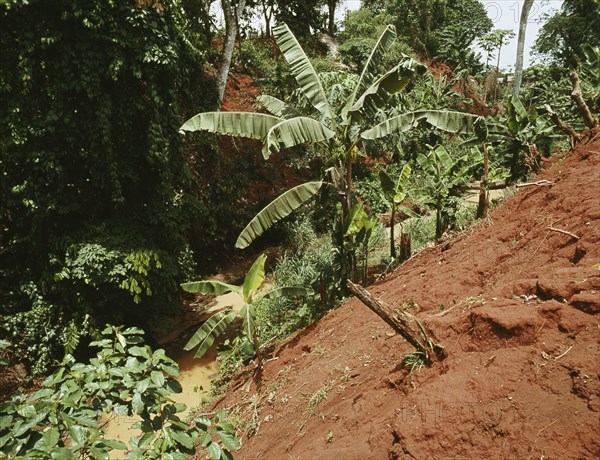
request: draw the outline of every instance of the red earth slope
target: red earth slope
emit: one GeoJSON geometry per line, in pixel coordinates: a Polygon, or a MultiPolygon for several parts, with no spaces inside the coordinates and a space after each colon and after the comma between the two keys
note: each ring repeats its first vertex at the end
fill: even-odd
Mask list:
{"type": "Polygon", "coordinates": [[[600,389],[599,348],[600,326],[600,254],[600,140],[595,139],[558,158],[537,178],[552,181],[553,187],[525,187],[471,231],[416,256],[383,281],[368,289],[394,307],[410,309],[429,329],[450,354],[445,361],[411,374],[400,363],[411,347],[369,309],[356,300],[344,304],[285,343],[265,367],[259,392],[254,382],[239,381],[219,404],[235,413],[242,425],[253,427],[240,433],[244,443],[235,458],[288,459],[521,458],[530,459],[600,458],[600,389]],[[549,227],[578,235],[577,239],[549,227]]]}

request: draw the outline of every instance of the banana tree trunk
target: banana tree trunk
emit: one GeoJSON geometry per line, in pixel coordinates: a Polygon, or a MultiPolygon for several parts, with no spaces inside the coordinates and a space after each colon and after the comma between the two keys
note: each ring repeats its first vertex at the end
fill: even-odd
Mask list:
{"type": "Polygon", "coordinates": [[[482,218],[486,216],[488,209],[487,189],[488,183],[489,156],[488,151],[487,144],[483,143],[483,173],[480,185],[479,200],[477,212],[477,218],[482,218]]]}
{"type": "Polygon", "coordinates": [[[528,19],[530,10],[533,4],[533,0],[524,0],[523,7],[520,18],[519,27],[516,61],[515,66],[515,74],[513,88],[513,95],[518,96],[522,82],[524,54],[524,46],[528,19]]]}
{"type": "Polygon", "coordinates": [[[396,256],[395,237],[394,231],[395,223],[395,203],[392,203],[391,213],[390,226],[390,257],[395,260],[396,256]]]}

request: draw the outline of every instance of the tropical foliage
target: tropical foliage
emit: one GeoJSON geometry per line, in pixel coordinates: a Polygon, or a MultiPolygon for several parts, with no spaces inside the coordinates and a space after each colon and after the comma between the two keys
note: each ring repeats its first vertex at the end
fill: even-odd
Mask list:
{"type": "MultiPolygon", "coordinates": [[[[184,93],[195,106],[210,95],[197,85],[203,63],[200,52],[184,35],[185,21],[175,4],[166,3],[158,9],[132,2],[109,2],[57,1],[51,7],[40,1],[11,0],[0,5],[0,47],[3,56],[0,71],[0,202],[0,310],[2,335],[14,333],[5,326],[19,316],[19,324],[32,325],[30,312],[39,307],[48,311],[47,321],[56,337],[62,335],[72,318],[80,325],[86,312],[99,324],[110,321],[151,326],[149,319],[175,305],[181,273],[177,255],[185,248],[193,193],[180,136],[176,134],[184,107],[180,98],[184,93]]],[[[63,348],[54,342],[47,352],[22,354],[42,372],[63,348]]],[[[46,328],[19,332],[14,338],[15,346],[27,350],[20,343],[47,337],[46,328]]]]}
{"type": "Polygon", "coordinates": [[[265,266],[266,256],[262,255],[257,258],[248,272],[241,287],[214,280],[183,283],[180,287],[187,292],[220,295],[232,292],[240,295],[243,305],[239,311],[233,311],[229,308],[214,314],[197,330],[184,347],[185,350],[191,350],[198,346],[195,357],[201,357],[238,317],[243,320],[242,328],[245,341],[242,346],[246,355],[251,356],[256,355],[259,367],[262,363],[262,359],[256,322],[256,304],[263,299],[272,299],[284,296],[289,297],[310,295],[313,291],[300,287],[279,287],[257,295],[265,279],[265,266]]]}
{"type": "Polygon", "coordinates": [[[0,406],[0,452],[8,458],[41,458],[64,459],[81,458],[108,459],[111,450],[121,451],[120,455],[128,459],[146,459],[183,458],[195,452],[195,444],[200,444],[212,460],[231,458],[231,451],[240,447],[231,424],[227,423],[225,412],[219,412],[212,421],[204,417],[196,417],[188,424],[180,414],[186,409],[184,404],[175,403],[169,398],[170,394],[181,392],[181,387],[175,378],[180,373],[177,364],[165,355],[164,350],[152,351],[143,341],[141,330],[134,328],[121,329],[109,326],[104,329],[99,340],[89,345],[101,349],[87,364],[76,362],[70,354],[57,369],[45,379],[41,388],[30,394],[17,392],[10,401],[0,406]],[[107,420],[116,416],[134,417],[140,419],[133,426],[140,434],[133,435],[129,443],[106,438],[103,428],[107,420]]]}

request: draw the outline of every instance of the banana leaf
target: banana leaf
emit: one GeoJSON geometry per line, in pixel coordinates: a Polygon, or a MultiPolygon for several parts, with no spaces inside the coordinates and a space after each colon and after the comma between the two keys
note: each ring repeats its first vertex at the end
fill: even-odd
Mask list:
{"type": "Polygon", "coordinates": [[[415,76],[424,72],[425,67],[421,64],[411,58],[408,58],[387,72],[368,87],[360,96],[349,110],[349,119],[354,121],[367,116],[372,116],[376,113],[378,109],[384,107],[390,99],[391,95],[401,91],[415,78],[415,76]]]}
{"type": "Polygon", "coordinates": [[[288,120],[284,120],[272,127],[268,132],[263,141],[263,146],[262,153],[264,158],[268,159],[272,153],[276,153],[283,148],[287,148],[308,142],[320,142],[332,138],[336,134],[327,128],[321,123],[311,118],[305,117],[297,117],[288,120]]]}
{"type": "Polygon", "coordinates": [[[183,283],[180,285],[183,290],[187,292],[198,293],[198,292],[219,295],[228,294],[226,293],[232,292],[241,293],[240,287],[214,280],[207,280],[205,281],[200,281],[183,283]]]}
{"type": "Polygon", "coordinates": [[[191,350],[198,345],[200,345],[194,356],[196,358],[201,358],[213,344],[216,339],[222,334],[233,321],[238,314],[235,312],[222,311],[215,314],[208,319],[196,332],[183,348],[187,351],[191,350]]]}
{"type": "Polygon", "coordinates": [[[255,261],[247,273],[243,285],[243,299],[248,304],[252,303],[252,297],[255,292],[260,286],[264,280],[265,276],[265,263],[267,256],[262,253],[255,261]]]}
{"type": "Polygon", "coordinates": [[[272,127],[283,121],[282,119],[271,115],[248,112],[204,112],[196,115],[185,122],[180,129],[180,131],[203,131],[225,135],[242,137],[260,140],[264,138],[272,127]]]}
{"type": "Polygon", "coordinates": [[[427,110],[420,111],[410,112],[393,117],[365,131],[361,135],[362,138],[368,140],[378,139],[393,134],[405,132],[417,126],[421,121],[425,121],[434,127],[455,134],[466,134],[474,131],[476,121],[481,118],[475,115],[453,111],[427,110]]]}
{"type": "Polygon", "coordinates": [[[322,114],[331,120],[335,124],[333,114],[319,78],[310,61],[295,37],[286,24],[281,24],[273,29],[273,34],[278,45],[282,53],[289,64],[291,73],[296,79],[302,91],[312,105],[322,114]]]}
{"type": "Polygon", "coordinates": [[[241,249],[245,248],[260,235],[274,224],[288,215],[317,193],[323,184],[323,181],[314,181],[302,184],[291,189],[285,192],[274,200],[259,212],[248,224],[240,234],[236,242],[235,247],[241,249]]]}
{"type": "Polygon", "coordinates": [[[256,99],[257,103],[263,107],[267,110],[273,115],[282,119],[289,119],[302,116],[302,115],[298,110],[286,103],[275,97],[267,95],[261,95],[256,99]]]}
{"type": "Polygon", "coordinates": [[[396,38],[396,30],[394,26],[388,25],[381,35],[373,48],[356,85],[343,110],[343,115],[344,119],[350,109],[355,103],[357,96],[363,94],[366,89],[371,86],[378,77],[377,68],[381,63],[387,52],[396,38]]]}

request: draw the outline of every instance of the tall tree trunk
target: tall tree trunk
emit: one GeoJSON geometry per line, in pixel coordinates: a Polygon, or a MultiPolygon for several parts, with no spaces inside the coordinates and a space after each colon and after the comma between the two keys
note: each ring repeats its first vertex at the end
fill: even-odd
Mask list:
{"type": "Polygon", "coordinates": [[[266,38],[271,38],[272,33],[271,32],[271,21],[273,14],[273,7],[274,9],[273,3],[267,0],[261,0],[261,4],[265,21],[265,34],[266,38]]]}
{"type": "Polygon", "coordinates": [[[524,45],[528,18],[530,10],[533,4],[533,0],[524,0],[524,1],[519,24],[519,30],[517,48],[513,89],[513,95],[518,96],[522,82],[524,54],[524,45]]]}
{"type": "Polygon", "coordinates": [[[222,104],[228,76],[233,54],[235,42],[238,30],[238,18],[244,9],[246,0],[221,0],[221,4],[225,21],[225,27],[226,31],[220,66],[217,77],[218,107],[222,104]]]}
{"type": "Polygon", "coordinates": [[[335,36],[334,35],[335,29],[335,11],[337,6],[338,0],[329,0],[327,1],[328,11],[328,32],[331,37],[335,36]]]}

